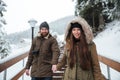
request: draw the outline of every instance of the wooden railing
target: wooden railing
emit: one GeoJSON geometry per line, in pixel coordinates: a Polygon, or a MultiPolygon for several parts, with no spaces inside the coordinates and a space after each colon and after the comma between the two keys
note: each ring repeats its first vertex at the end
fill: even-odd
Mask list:
{"type": "MultiPolygon", "coordinates": [[[[0,64],[0,72],[1,72],[9,68],[9,67],[22,60],[28,56],[28,52],[25,53],[14,58],[10,60],[0,64]]],[[[117,62],[112,60],[100,55],[98,55],[99,60],[106,65],[110,67],[119,72],[120,72],[120,63],[117,62]]],[[[10,79],[13,80],[17,80],[24,74],[25,70],[24,67],[21,71],[12,78],[10,79]]],[[[58,76],[62,76],[64,72],[64,69],[63,71],[54,73],[54,80],[61,80],[61,77],[58,76]],[[56,79],[57,78],[59,79],[56,79]]]]}
{"type": "MultiPolygon", "coordinates": [[[[28,52],[25,52],[25,53],[14,58],[12,58],[12,59],[0,64],[0,72],[1,72],[7,69],[18,62],[22,60],[28,56],[28,52]]],[[[25,70],[24,67],[21,71],[12,78],[10,79],[13,80],[17,80],[24,74],[25,70]]]]}
{"type": "Polygon", "coordinates": [[[110,59],[100,55],[98,56],[99,60],[100,61],[110,67],[119,72],[120,72],[120,63],[110,59]]]}
{"type": "Polygon", "coordinates": [[[117,71],[118,72],[120,72],[120,63],[113,60],[100,55],[98,57],[99,61],[105,64],[107,69],[107,78],[108,76],[107,80],[111,80],[111,76],[110,69],[111,68],[117,71]]]}
{"type": "Polygon", "coordinates": [[[26,57],[28,56],[28,52],[25,53],[14,58],[5,62],[0,64],[0,72],[1,72],[13,65],[18,62],[22,60],[26,57]]]}

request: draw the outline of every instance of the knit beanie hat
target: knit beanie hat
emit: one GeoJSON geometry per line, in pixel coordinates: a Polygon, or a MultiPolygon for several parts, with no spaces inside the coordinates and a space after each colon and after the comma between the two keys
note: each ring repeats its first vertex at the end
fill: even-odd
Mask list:
{"type": "Polygon", "coordinates": [[[45,21],[41,23],[39,29],[43,28],[43,27],[49,30],[49,26],[47,22],[45,21]]]}
{"type": "Polygon", "coordinates": [[[83,31],[82,27],[79,23],[75,22],[76,23],[71,23],[71,30],[74,28],[80,28],[81,30],[82,31],[83,31]]]}

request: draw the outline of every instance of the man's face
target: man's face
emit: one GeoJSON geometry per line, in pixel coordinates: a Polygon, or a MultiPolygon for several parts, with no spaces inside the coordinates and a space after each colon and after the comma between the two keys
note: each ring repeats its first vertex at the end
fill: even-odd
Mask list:
{"type": "Polygon", "coordinates": [[[48,29],[47,29],[43,27],[40,29],[41,36],[46,37],[47,36],[49,32],[48,29]]]}

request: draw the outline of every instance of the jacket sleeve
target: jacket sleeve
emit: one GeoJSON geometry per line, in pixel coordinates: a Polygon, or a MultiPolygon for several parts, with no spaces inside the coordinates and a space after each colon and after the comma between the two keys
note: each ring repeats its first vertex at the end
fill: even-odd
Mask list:
{"type": "Polygon", "coordinates": [[[93,72],[94,80],[105,80],[103,77],[102,72],[101,74],[100,66],[97,53],[96,46],[94,42],[93,43],[91,46],[91,54],[92,62],[92,66],[93,72]]]}
{"type": "Polygon", "coordinates": [[[57,40],[55,38],[54,40],[53,38],[51,47],[52,53],[52,59],[51,63],[52,65],[56,65],[58,63],[58,59],[60,54],[60,52],[57,40]]]}
{"type": "Polygon", "coordinates": [[[62,57],[58,63],[57,66],[57,70],[59,70],[66,65],[67,61],[66,62],[67,56],[66,55],[66,51],[65,51],[62,56],[62,57]]]}
{"type": "Polygon", "coordinates": [[[27,62],[25,68],[26,69],[30,69],[31,64],[32,66],[33,57],[32,52],[34,48],[35,44],[35,38],[32,43],[31,47],[29,51],[27,62]]]}

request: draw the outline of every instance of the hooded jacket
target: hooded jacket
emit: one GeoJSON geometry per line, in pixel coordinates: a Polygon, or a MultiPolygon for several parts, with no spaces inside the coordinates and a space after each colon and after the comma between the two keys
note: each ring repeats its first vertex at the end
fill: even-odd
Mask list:
{"type": "Polygon", "coordinates": [[[70,40],[70,35],[71,23],[75,23],[76,22],[80,24],[81,25],[86,37],[87,45],[88,43],[88,48],[91,53],[90,56],[91,54],[90,58],[91,56],[91,62],[92,66],[91,70],[87,71],[85,71],[80,68],[76,68],[77,64],[75,64],[75,66],[73,68],[72,70],[69,65],[68,66],[69,62],[69,58],[68,60],[69,56],[69,50],[67,48],[70,46],[66,46],[63,56],[59,63],[57,65],[57,69],[60,70],[63,66],[67,65],[67,67],[64,74],[64,78],[62,79],[67,80],[104,80],[103,76],[102,76],[99,63],[98,58],[97,52],[96,50],[96,46],[94,42],[92,41],[93,39],[93,34],[91,29],[88,23],[81,17],[77,17],[70,22],[69,23],[67,27],[67,29],[65,35],[65,40],[68,41],[70,40]],[[90,77],[91,76],[93,77],[90,77]]]}
{"type": "Polygon", "coordinates": [[[51,77],[53,73],[52,72],[52,65],[53,65],[57,64],[59,56],[59,51],[60,53],[59,49],[58,44],[55,38],[53,37],[51,36],[53,35],[48,34],[47,36],[43,38],[41,35],[39,35],[33,39],[33,40],[29,53],[28,59],[26,65],[26,67],[24,68],[29,69],[31,68],[31,77],[51,77]]]}

